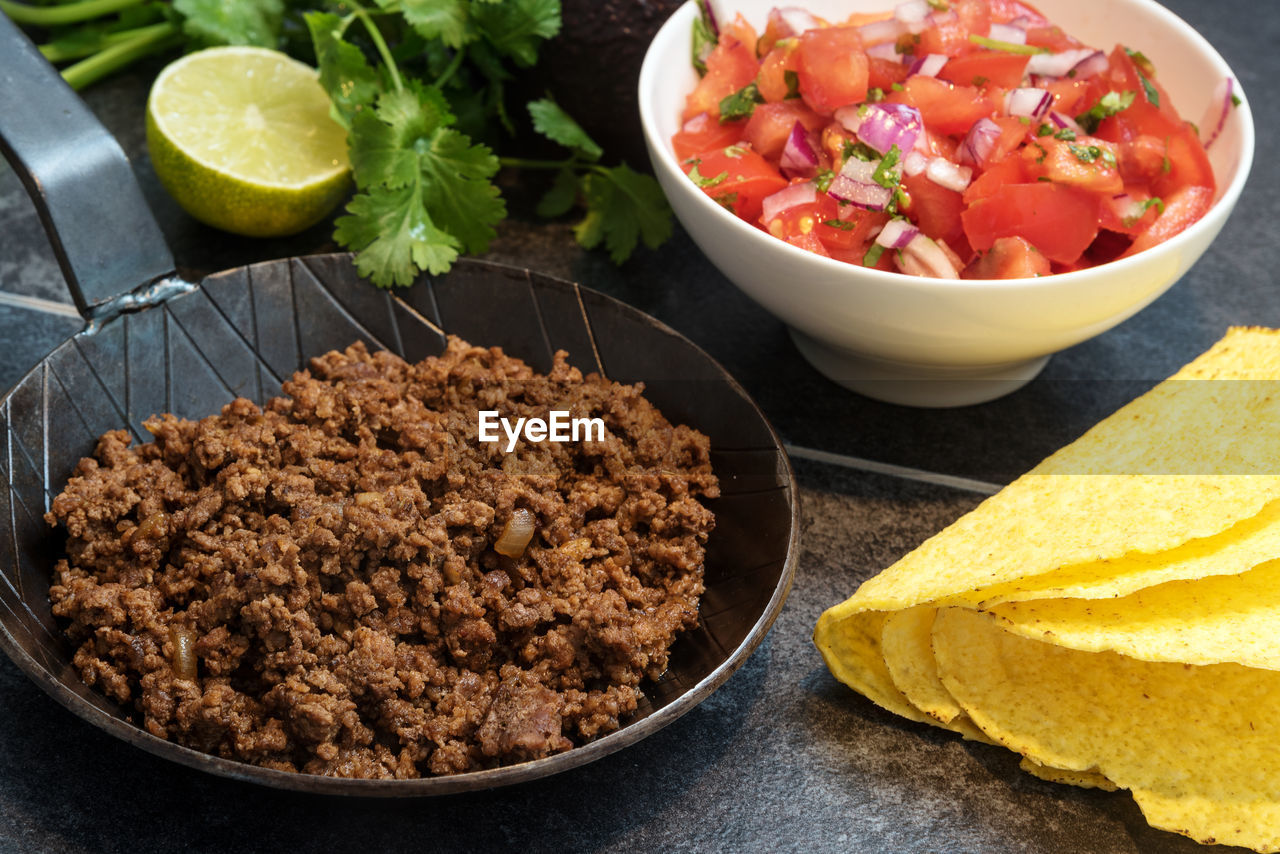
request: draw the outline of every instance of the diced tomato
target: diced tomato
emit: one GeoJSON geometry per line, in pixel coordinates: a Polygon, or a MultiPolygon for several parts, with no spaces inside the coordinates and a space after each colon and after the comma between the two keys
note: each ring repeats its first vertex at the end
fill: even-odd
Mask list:
{"type": "Polygon", "coordinates": [[[1202,218],[1212,205],[1214,191],[1207,187],[1190,186],[1181,188],[1164,199],[1166,209],[1157,218],[1149,229],[1137,237],[1129,249],[1124,253],[1125,257],[1160,244],[1186,229],[1190,225],[1202,218]]]}
{"type": "Polygon", "coordinates": [[[969,31],[959,17],[943,16],[940,22],[926,28],[913,38],[914,45],[913,52],[917,55],[942,54],[952,57],[959,56],[970,51],[974,46],[969,40],[969,31]]]}
{"type": "Polygon", "coordinates": [[[757,74],[758,66],[752,49],[742,42],[727,35],[722,35],[717,45],[707,59],[707,72],[687,98],[682,120],[687,120],[703,112],[718,118],[720,114],[720,103],[722,99],[741,89],[754,80],[757,74]]]}
{"type": "Polygon", "coordinates": [[[1054,101],[1052,109],[1068,116],[1073,117],[1088,109],[1093,104],[1085,103],[1089,90],[1089,82],[1085,81],[1064,78],[1040,84],[1040,88],[1044,88],[1053,95],[1054,101]]]}
{"type": "Polygon", "coordinates": [[[827,194],[820,192],[817,204],[818,225],[815,232],[829,250],[842,249],[846,250],[859,247],[868,240],[873,228],[882,226],[890,217],[884,212],[867,211],[848,204],[842,205],[827,194]],[[830,225],[826,223],[841,223],[838,225],[830,225]]]}
{"type": "Polygon", "coordinates": [[[843,164],[844,156],[843,152],[846,143],[853,140],[855,136],[838,123],[832,122],[823,129],[820,136],[822,150],[833,165],[832,169],[837,169],[843,164]]]}
{"type": "Polygon", "coordinates": [[[798,120],[807,130],[816,131],[824,125],[826,120],[812,112],[798,99],[772,103],[757,104],[747,123],[742,138],[751,144],[752,148],[763,157],[772,160],[780,156],[794,125],[798,120]]]}
{"type": "Polygon", "coordinates": [[[1019,152],[1013,152],[998,161],[992,161],[986,170],[973,180],[963,194],[963,200],[966,205],[970,205],[979,200],[990,196],[1003,185],[1027,183],[1032,179],[1026,173],[1022,158],[1019,152]]]}
{"type": "Polygon", "coordinates": [[[743,131],[747,123],[745,120],[722,123],[707,113],[702,113],[686,122],[681,131],[676,133],[672,139],[673,148],[678,159],[683,161],[701,152],[716,148],[723,148],[743,140],[743,131]]]}
{"type": "Polygon", "coordinates": [[[788,182],[775,167],[754,151],[740,145],[706,151],[684,161],[681,168],[692,177],[693,168],[697,168],[696,183],[713,199],[732,210],[735,214],[753,224],[760,218],[763,199],[787,186],[788,182]]]}
{"type": "Polygon", "coordinates": [[[936,132],[944,134],[965,134],[979,118],[994,116],[998,106],[988,93],[976,87],[955,85],[941,80],[917,75],[909,79],[900,90],[890,93],[886,100],[909,104],[919,109],[926,126],[936,132]]]}
{"type": "Polygon", "coordinates": [[[869,74],[867,58],[857,29],[850,27],[831,27],[810,30],[800,36],[796,59],[800,90],[803,100],[817,113],[829,115],[839,107],[864,101],[867,94],[869,74]]]}
{"type": "Polygon", "coordinates": [[[1020,86],[1030,56],[986,50],[979,50],[968,54],[950,59],[937,75],[940,79],[966,86],[978,86],[991,85],[1007,89],[1020,86]]]}
{"type": "Polygon", "coordinates": [[[757,51],[757,32],[740,12],[730,21],[721,27],[720,40],[728,38],[739,42],[746,46],[754,56],[757,51]]]}
{"type": "Polygon", "coordinates": [[[775,47],[762,59],[756,82],[761,95],[767,102],[778,102],[786,100],[791,91],[787,78],[787,72],[795,73],[796,69],[795,52],[798,42],[792,38],[781,45],[775,47]]]}
{"type": "Polygon", "coordinates": [[[868,80],[868,87],[888,92],[895,84],[899,84],[906,80],[909,67],[906,63],[869,55],[868,80]]]}
{"type": "Polygon", "coordinates": [[[965,232],[974,250],[988,250],[999,237],[1022,236],[1051,261],[1068,264],[1076,261],[1097,235],[1100,199],[1097,195],[1075,188],[1047,182],[1003,185],[990,195],[971,204],[961,216],[965,232]]]}
{"type": "Polygon", "coordinates": [[[1151,198],[1148,194],[1130,190],[1129,192],[1117,195],[1105,200],[1101,207],[1099,224],[1102,229],[1132,236],[1147,230],[1155,221],[1163,204],[1163,199],[1158,204],[1148,203],[1151,198]]]}
{"type": "Polygon", "coordinates": [[[1050,22],[1034,7],[1019,0],[989,0],[990,17],[993,22],[1007,23],[1019,18],[1027,18],[1030,26],[1039,26],[1046,25],[1050,22]]]}
{"type": "Polygon", "coordinates": [[[806,233],[785,237],[786,241],[792,245],[824,257],[830,257],[818,236],[812,231],[806,233]]]}
{"type": "Polygon", "coordinates": [[[1151,183],[1152,191],[1157,195],[1163,196],[1182,186],[1197,186],[1210,188],[1210,195],[1216,186],[1211,165],[1206,151],[1191,127],[1185,123],[1173,133],[1168,136],[1161,164],[1161,174],[1151,183]]]}
{"type": "Polygon", "coordinates": [[[1027,139],[1031,129],[1029,122],[1024,122],[1021,118],[1009,116],[998,116],[992,120],[1001,130],[1000,136],[995,140],[987,157],[988,163],[1000,160],[1020,147],[1027,139]]]}
{"type": "Polygon", "coordinates": [[[1079,48],[1083,46],[1081,42],[1066,34],[1060,27],[1051,25],[1027,27],[1026,43],[1031,46],[1047,48],[1054,53],[1058,53],[1079,48]]]}
{"type": "Polygon", "coordinates": [[[1110,143],[1092,137],[1082,136],[1075,140],[1061,140],[1046,135],[1035,140],[1022,150],[1025,170],[1029,176],[1079,188],[1109,196],[1123,192],[1124,184],[1121,178],[1114,146],[1110,143]]]}
{"type": "Polygon", "coordinates": [[[922,173],[915,176],[903,175],[902,184],[910,199],[909,216],[927,236],[936,240],[941,239],[954,247],[964,236],[963,228],[960,217],[965,205],[961,193],[941,186],[922,173]]]}
{"type": "Polygon", "coordinates": [[[950,9],[956,14],[966,31],[966,41],[969,35],[975,35],[985,37],[989,35],[991,20],[991,12],[988,0],[950,0],[950,9]]]}
{"type": "Polygon", "coordinates": [[[1026,278],[1051,274],[1051,262],[1022,236],[998,237],[986,252],[980,255],[961,272],[961,277],[968,279],[993,279],[1026,278]]]}

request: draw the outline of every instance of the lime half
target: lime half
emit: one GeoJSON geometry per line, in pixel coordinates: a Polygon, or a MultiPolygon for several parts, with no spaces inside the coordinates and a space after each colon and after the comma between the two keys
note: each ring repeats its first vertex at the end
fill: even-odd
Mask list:
{"type": "Polygon", "coordinates": [[[314,69],[277,51],[253,47],[219,47],[192,53],[168,65],[154,82],[147,106],[147,141],[153,165],[162,185],[188,213],[211,226],[247,236],[268,237],[297,233],[322,219],[346,196],[350,183],[345,130],[329,116],[330,103],[314,69]]]}

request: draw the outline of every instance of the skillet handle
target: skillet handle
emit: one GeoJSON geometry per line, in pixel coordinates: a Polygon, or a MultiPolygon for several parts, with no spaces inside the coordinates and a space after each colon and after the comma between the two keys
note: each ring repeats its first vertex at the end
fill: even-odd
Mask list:
{"type": "Polygon", "coordinates": [[[15,169],[35,203],[78,311],[88,320],[100,306],[174,271],[173,257],[145,201],[122,148],[23,33],[0,12],[0,151],[15,169]]]}

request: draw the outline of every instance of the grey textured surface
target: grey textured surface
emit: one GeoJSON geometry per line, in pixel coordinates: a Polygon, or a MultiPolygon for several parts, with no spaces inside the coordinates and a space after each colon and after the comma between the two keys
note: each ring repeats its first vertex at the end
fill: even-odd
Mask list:
{"type": "MultiPolygon", "coordinates": [[[[299,846],[337,850],[575,850],[965,852],[1187,852],[1201,849],[1184,839],[1149,829],[1128,797],[1051,785],[1022,774],[1008,754],[895,719],[833,682],[808,638],[819,612],[976,503],[977,495],[803,462],[797,465],[806,517],[799,573],[789,603],[763,646],[719,692],[669,728],[618,755],[549,780],[496,792],[417,802],[333,801],[265,790],[196,774],[128,748],[60,709],[5,660],[0,660],[0,851],[291,850],[299,846]]],[[[939,472],[1005,482],[1195,355],[1235,324],[1280,325],[1275,277],[1280,255],[1275,226],[1280,170],[1275,167],[1280,120],[1272,82],[1280,76],[1280,9],[1257,0],[1167,0],[1225,55],[1251,97],[1258,126],[1258,153],[1250,183],[1223,234],[1185,279],[1152,306],[1111,332],[1056,356],[1041,377],[1011,398],[964,410],[920,412],[872,402],[839,389],[814,372],[794,351],[782,326],[735,290],[679,230],[669,244],[616,269],[602,253],[584,253],[573,244],[569,223],[508,222],[488,257],[579,280],[654,314],[699,342],[748,388],[787,439],[800,445],[939,472]]],[[[192,276],[273,257],[333,250],[327,223],[288,241],[257,242],[222,236],[190,220],[158,188],[142,143],[142,118],[150,67],[94,89],[89,102],[125,146],[183,270],[192,276]]],[[[62,300],[60,279],[30,206],[12,176],[0,166],[0,290],[62,300]]],[[[68,319],[0,308],[0,383],[9,384],[75,327],[68,319]]],[[[514,196],[537,188],[512,183],[514,196]]]]}

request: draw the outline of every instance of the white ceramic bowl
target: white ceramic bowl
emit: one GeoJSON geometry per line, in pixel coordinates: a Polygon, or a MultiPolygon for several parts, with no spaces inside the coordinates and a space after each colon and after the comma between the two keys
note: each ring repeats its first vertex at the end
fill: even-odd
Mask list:
{"type": "MultiPolygon", "coordinates": [[[[745,223],[710,199],[681,172],[669,140],[678,130],[685,97],[698,80],[690,64],[690,30],[697,8],[690,0],[667,21],[648,48],[638,83],[641,118],[654,170],[683,226],[714,264],[741,289],[788,325],[797,347],[816,368],[838,383],[875,398],[917,406],[953,406],[987,401],[1020,387],[1039,373],[1051,354],[1110,329],[1156,299],[1190,268],[1222,228],[1244,185],[1254,152],[1254,127],[1248,103],[1237,84],[1242,101],[1209,151],[1218,186],[1214,205],[1202,220],[1167,242],[1135,256],[1081,271],[1034,279],[975,281],[934,280],[858,267],[806,252],[745,223]]],[[[1222,57],[1189,25],[1152,0],[1043,0],[1035,4],[1049,19],[1086,43],[1108,51],[1118,42],[1146,53],[1183,117],[1198,122],[1220,80],[1233,75],[1222,57]]],[[[834,21],[854,12],[891,9],[895,0],[804,0],[799,5],[834,21]]],[[[735,0],[718,4],[718,9],[739,11],[761,31],[769,9],[790,0],[735,0]]]]}

